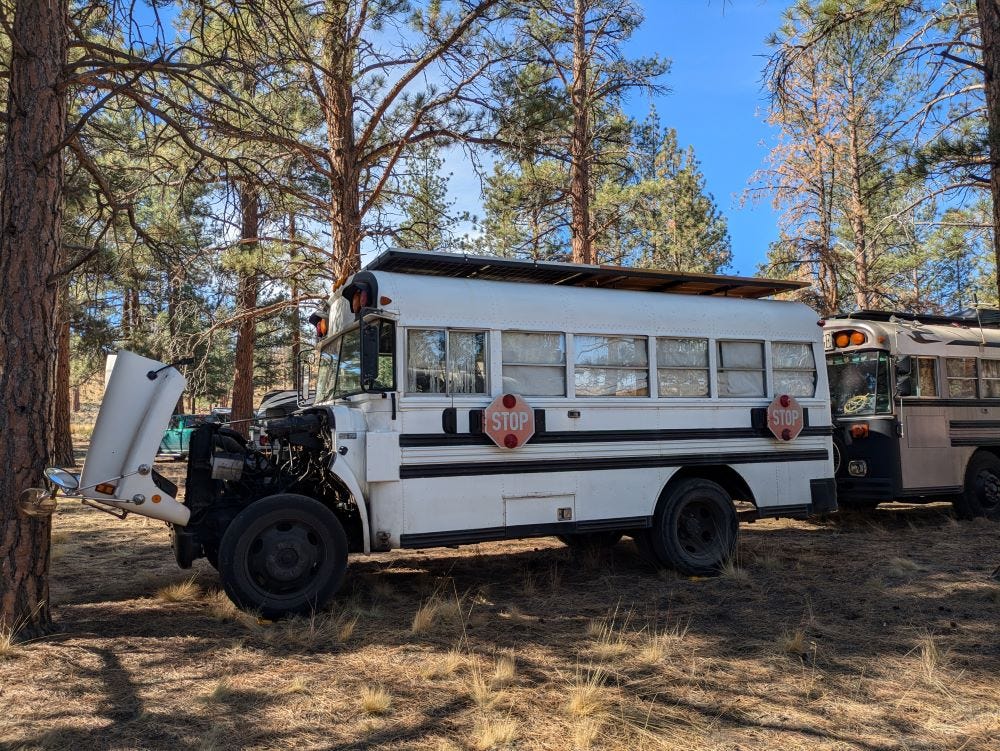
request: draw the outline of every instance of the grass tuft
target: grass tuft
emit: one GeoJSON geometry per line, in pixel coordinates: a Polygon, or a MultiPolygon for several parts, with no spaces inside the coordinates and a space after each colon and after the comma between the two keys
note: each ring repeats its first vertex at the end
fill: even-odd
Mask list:
{"type": "Polygon", "coordinates": [[[411,623],[411,634],[425,634],[433,632],[441,625],[453,625],[462,623],[464,615],[461,602],[458,597],[445,599],[435,594],[421,604],[415,614],[411,623]]]}
{"type": "Polygon", "coordinates": [[[391,707],[392,701],[391,695],[382,686],[369,686],[364,688],[361,694],[361,706],[363,711],[369,715],[384,715],[388,713],[391,707]]]}
{"type": "Polygon", "coordinates": [[[477,719],[473,731],[472,737],[473,747],[479,751],[489,751],[511,745],[518,738],[518,723],[511,717],[484,717],[477,719]]]}
{"type": "Polygon", "coordinates": [[[654,630],[644,634],[644,638],[637,651],[637,656],[643,663],[654,664],[670,657],[677,653],[688,632],[688,624],[678,624],[663,630],[654,630]]]}
{"type": "Polygon", "coordinates": [[[430,679],[441,678],[453,675],[465,663],[465,657],[460,651],[453,649],[443,655],[437,654],[434,659],[425,664],[421,671],[422,677],[430,679]]]}
{"type": "Polygon", "coordinates": [[[604,684],[606,674],[603,669],[598,668],[585,675],[578,673],[568,691],[568,697],[566,707],[569,713],[578,717],[589,718],[599,717],[604,714],[609,707],[609,703],[604,684]]]}
{"type": "Polygon", "coordinates": [[[306,617],[290,618],[273,625],[264,632],[266,642],[275,646],[290,648],[314,649],[336,645],[345,641],[353,635],[357,618],[325,613],[313,613],[306,617]]]}
{"type": "Polygon", "coordinates": [[[193,577],[183,581],[160,588],[156,594],[157,598],[165,602],[176,603],[180,603],[193,602],[201,599],[203,592],[193,577]]]}
{"type": "Polygon", "coordinates": [[[14,629],[4,627],[0,629],[0,660],[6,660],[16,658],[21,652],[21,648],[16,639],[16,633],[14,629]]]}
{"type": "Polygon", "coordinates": [[[806,633],[804,629],[798,628],[792,631],[785,631],[778,639],[778,644],[781,651],[787,654],[801,656],[808,654],[809,650],[806,633]]]}
{"type": "Polygon", "coordinates": [[[201,698],[206,703],[224,703],[229,701],[236,695],[237,691],[229,681],[225,678],[218,681],[211,690],[201,698]]]}
{"type": "Polygon", "coordinates": [[[509,685],[515,680],[517,673],[516,663],[513,656],[504,654],[498,657],[495,663],[492,679],[493,686],[500,687],[509,685]]]}
{"type": "Polygon", "coordinates": [[[728,580],[737,583],[744,583],[750,581],[750,575],[748,570],[738,565],[735,560],[731,558],[725,561],[720,568],[719,575],[720,579],[728,580]]]}

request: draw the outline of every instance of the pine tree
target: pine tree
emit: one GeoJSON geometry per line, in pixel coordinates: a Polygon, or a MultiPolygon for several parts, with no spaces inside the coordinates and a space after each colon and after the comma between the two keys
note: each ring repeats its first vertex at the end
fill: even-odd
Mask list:
{"type": "Polygon", "coordinates": [[[711,195],[705,191],[705,180],[691,146],[684,150],[678,145],[676,130],[667,128],[655,157],[653,176],[642,181],[638,186],[640,196],[635,219],[642,242],[641,264],[649,266],[679,271],[718,273],[730,265],[732,254],[726,220],[719,212],[711,195]]]}
{"type": "Polygon", "coordinates": [[[408,160],[409,170],[402,177],[399,189],[402,215],[394,237],[400,247],[411,250],[440,251],[451,249],[455,243],[455,231],[460,222],[468,217],[451,213],[454,201],[448,201],[448,187],[450,175],[442,172],[444,161],[438,154],[438,148],[431,142],[427,141],[418,145],[408,160]]]}

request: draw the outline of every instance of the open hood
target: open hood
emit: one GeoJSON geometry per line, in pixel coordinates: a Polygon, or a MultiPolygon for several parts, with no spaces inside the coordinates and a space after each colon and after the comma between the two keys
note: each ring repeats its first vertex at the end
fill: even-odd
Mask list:
{"type": "Polygon", "coordinates": [[[163,434],[187,381],[179,371],[160,362],[126,351],[108,357],[105,379],[105,393],[95,425],[80,480],[80,495],[137,514],[185,525],[190,515],[189,509],[173,497],[177,489],[161,478],[158,486],[152,468],[163,434]],[[98,492],[99,485],[105,490],[114,492],[98,492]]]}

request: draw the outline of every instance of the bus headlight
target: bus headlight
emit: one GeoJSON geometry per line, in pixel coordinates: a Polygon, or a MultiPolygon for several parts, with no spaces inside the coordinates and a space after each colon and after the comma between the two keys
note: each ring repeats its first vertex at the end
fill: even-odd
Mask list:
{"type": "Polygon", "coordinates": [[[848,472],[851,476],[858,477],[866,476],[868,471],[867,462],[864,460],[851,460],[848,464],[848,472]]]}

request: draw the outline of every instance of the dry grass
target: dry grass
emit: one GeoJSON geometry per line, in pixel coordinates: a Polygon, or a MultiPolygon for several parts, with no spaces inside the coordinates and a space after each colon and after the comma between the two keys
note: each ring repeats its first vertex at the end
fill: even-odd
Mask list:
{"type": "Polygon", "coordinates": [[[720,568],[719,573],[720,578],[739,583],[744,583],[750,581],[750,574],[747,569],[739,565],[736,559],[730,558],[724,562],[720,568]]]}
{"type": "MultiPolygon", "coordinates": [[[[54,565],[51,592],[59,635],[21,645],[0,637],[0,748],[92,749],[362,748],[373,751],[557,750],[846,751],[850,749],[1000,751],[1000,642],[1000,583],[988,577],[1000,561],[997,524],[952,521],[941,507],[888,509],[819,521],[762,520],[741,530],[740,561],[750,580],[732,574],[696,579],[649,571],[627,541],[592,562],[547,539],[353,558],[345,590],[329,612],[272,624],[236,610],[218,589],[218,574],[203,561],[179,575],[162,524],[131,518],[123,522],[65,503],[52,519],[60,556],[54,565]],[[364,697],[382,690],[390,701],[382,715],[364,709],[364,697]],[[156,594],[194,575],[193,589],[167,601],[156,594]]],[[[182,480],[182,462],[157,466],[173,481],[182,480]]]]}
{"type": "Polygon", "coordinates": [[[16,636],[12,628],[0,628],[0,660],[8,660],[14,658],[21,652],[21,646],[17,643],[16,636]]]}
{"type": "Polygon", "coordinates": [[[388,713],[392,704],[392,697],[382,686],[368,686],[363,689],[361,693],[360,701],[363,712],[369,715],[384,715],[388,713]]]}
{"type": "Polygon", "coordinates": [[[472,737],[472,746],[479,751],[486,751],[503,748],[512,744],[518,738],[519,725],[516,720],[510,717],[491,717],[485,716],[477,719],[474,725],[472,737]]]}
{"type": "Polygon", "coordinates": [[[265,641],[272,645],[293,648],[313,650],[323,648],[332,648],[349,640],[354,634],[358,620],[356,616],[349,616],[345,614],[323,613],[314,613],[308,616],[291,618],[271,624],[263,631],[265,641]]]}
{"type": "Polygon", "coordinates": [[[236,693],[236,690],[230,680],[225,678],[216,682],[209,691],[202,696],[202,701],[208,704],[229,703],[236,693]]]}
{"type": "Polygon", "coordinates": [[[434,653],[423,667],[420,672],[423,677],[429,679],[435,679],[447,677],[454,675],[466,662],[466,656],[456,649],[452,649],[445,653],[434,653]]]}
{"type": "Polygon", "coordinates": [[[607,690],[604,685],[607,675],[603,669],[599,668],[577,673],[567,689],[566,709],[572,715],[582,718],[600,718],[610,707],[610,702],[607,690]]]}
{"type": "Polygon", "coordinates": [[[506,654],[498,656],[495,662],[492,678],[492,684],[496,687],[504,687],[514,682],[517,676],[517,669],[516,662],[513,655],[506,654]]]}
{"type": "Polygon", "coordinates": [[[196,582],[194,577],[182,581],[159,588],[156,594],[157,598],[168,603],[184,603],[195,602],[201,599],[203,593],[200,586],[196,582]]]}
{"type": "Polygon", "coordinates": [[[435,594],[420,605],[413,617],[410,628],[411,633],[419,635],[432,633],[440,626],[453,626],[462,624],[464,615],[461,600],[456,596],[452,598],[447,598],[435,594]]]}

